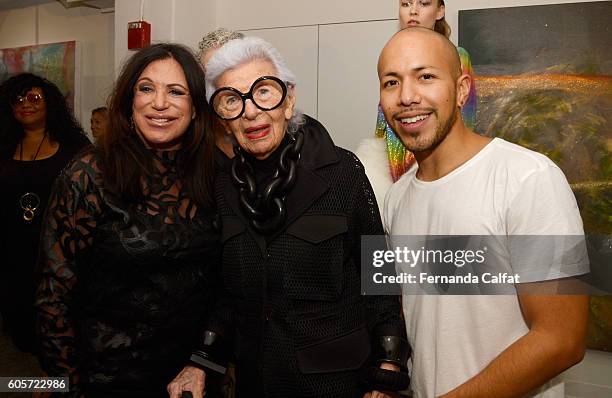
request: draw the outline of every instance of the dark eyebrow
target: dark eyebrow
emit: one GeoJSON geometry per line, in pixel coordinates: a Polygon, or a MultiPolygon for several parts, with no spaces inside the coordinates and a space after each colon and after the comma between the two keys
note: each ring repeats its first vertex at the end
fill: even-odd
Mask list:
{"type": "MultiPolygon", "coordinates": [[[[425,65],[421,66],[418,66],[411,69],[411,71],[418,72],[419,72],[426,69],[439,69],[434,66],[430,65],[425,65]]],[[[394,71],[386,73],[382,76],[387,77],[400,77],[400,74],[397,72],[392,72],[394,71]]]]}
{"type": "MultiPolygon", "coordinates": [[[[171,84],[167,84],[166,87],[179,87],[183,89],[188,91],[188,88],[179,83],[169,83],[171,84]]],[[[146,82],[154,83],[151,79],[145,76],[145,77],[140,78],[136,83],[138,84],[139,83],[142,81],[148,81],[146,82]]]]}
{"type": "Polygon", "coordinates": [[[188,90],[188,88],[179,83],[170,83],[172,84],[168,84],[167,87],[177,87],[181,88],[185,90],[188,90]]]}
{"type": "Polygon", "coordinates": [[[437,67],[430,65],[425,65],[414,68],[413,70],[418,71],[420,71],[426,69],[438,69],[437,67]]]}
{"type": "Polygon", "coordinates": [[[383,77],[399,77],[399,74],[396,72],[388,72],[383,75],[383,77]]]}

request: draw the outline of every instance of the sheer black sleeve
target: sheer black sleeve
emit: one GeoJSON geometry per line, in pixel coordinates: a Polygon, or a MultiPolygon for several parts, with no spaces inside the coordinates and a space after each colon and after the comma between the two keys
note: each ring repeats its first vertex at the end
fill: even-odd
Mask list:
{"type": "Polygon", "coordinates": [[[207,371],[211,370],[216,372],[225,374],[228,363],[232,358],[233,346],[235,342],[235,331],[237,324],[235,307],[232,302],[232,296],[225,288],[223,282],[221,259],[222,254],[222,250],[219,250],[217,259],[219,264],[215,271],[211,271],[213,275],[212,279],[220,282],[213,288],[217,299],[215,303],[212,307],[209,314],[204,320],[203,327],[197,347],[194,347],[190,360],[191,364],[201,368],[207,371]]]}
{"type": "MultiPolygon", "coordinates": [[[[360,269],[361,249],[361,235],[384,235],[384,229],[382,225],[379,209],[374,192],[364,170],[363,166],[357,157],[349,152],[353,169],[354,182],[351,194],[353,214],[356,223],[354,256],[357,265],[360,269]]],[[[381,326],[385,326],[385,331],[395,330],[394,335],[406,338],[405,326],[401,313],[401,305],[399,296],[388,295],[382,296],[369,295],[364,297],[369,330],[373,333],[381,326]]]]}
{"type": "Polygon", "coordinates": [[[77,366],[77,355],[75,341],[75,326],[73,322],[73,292],[77,283],[75,258],[79,252],[92,243],[92,232],[96,225],[96,218],[99,213],[99,198],[95,188],[96,163],[90,150],[72,161],[55,181],[46,212],[42,234],[39,265],[40,281],[36,297],[37,327],[41,345],[40,350],[40,358],[44,371],[50,376],[68,376],[70,380],[70,396],[79,396],[79,378],[77,366]]]}

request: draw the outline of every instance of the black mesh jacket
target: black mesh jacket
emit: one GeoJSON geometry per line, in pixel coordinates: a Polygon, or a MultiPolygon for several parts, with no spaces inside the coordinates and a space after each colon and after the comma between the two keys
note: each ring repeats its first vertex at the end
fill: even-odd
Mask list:
{"type": "Polygon", "coordinates": [[[272,237],[264,237],[251,229],[238,204],[238,192],[229,175],[231,160],[218,156],[220,169],[215,185],[215,195],[222,224],[224,297],[208,327],[235,342],[237,393],[239,397],[360,397],[363,393],[359,380],[359,371],[370,354],[370,334],[376,325],[390,324],[403,331],[398,296],[361,296],[360,291],[360,235],[384,234],[372,189],[360,162],[351,152],[335,146],[326,130],[318,121],[308,117],[303,129],[305,139],[298,165],[297,183],[286,198],[288,217],[284,227],[272,237]]]}

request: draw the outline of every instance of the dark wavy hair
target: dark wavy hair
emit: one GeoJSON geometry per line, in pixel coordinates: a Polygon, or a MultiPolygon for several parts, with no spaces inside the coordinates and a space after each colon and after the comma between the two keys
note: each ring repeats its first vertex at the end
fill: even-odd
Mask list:
{"type": "Polygon", "coordinates": [[[205,96],[204,73],[193,53],[186,46],[170,43],[158,43],[145,48],[134,54],[124,65],[116,82],[108,103],[108,125],[107,130],[100,143],[101,167],[105,187],[115,194],[131,202],[140,202],[144,199],[143,188],[144,178],[148,177],[153,167],[151,154],[144,147],[133,126],[132,116],[135,85],[143,71],[148,65],[156,61],[168,59],[175,59],[183,70],[195,112],[195,117],[182,137],[181,148],[177,158],[179,163],[177,167],[192,200],[199,204],[212,204],[211,190],[214,171],[213,157],[214,139],[210,125],[211,115],[205,96]]]}
{"type": "Polygon", "coordinates": [[[18,96],[25,96],[27,92],[36,87],[42,90],[46,106],[46,119],[45,124],[48,136],[53,141],[58,142],[62,145],[71,143],[78,139],[77,135],[83,135],[83,131],[80,125],[76,120],[64,97],[56,85],[44,78],[30,73],[22,73],[6,80],[0,86],[0,159],[11,158],[14,154],[18,144],[24,136],[23,126],[15,118],[11,105],[18,96]]]}

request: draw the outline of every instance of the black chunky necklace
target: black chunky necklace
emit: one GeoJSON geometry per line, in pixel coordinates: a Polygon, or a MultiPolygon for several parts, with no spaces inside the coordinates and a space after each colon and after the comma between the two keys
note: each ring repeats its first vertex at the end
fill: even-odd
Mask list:
{"type": "Polygon", "coordinates": [[[258,232],[265,235],[270,235],[279,229],[284,223],[287,215],[285,203],[285,196],[295,185],[297,169],[297,163],[304,140],[302,131],[290,136],[291,140],[282,150],[279,159],[277,168],[270,181],[258,190],[255,174],[252,166],[245,157],[244,152],[238,145],[234,147],[235,156],[231,168],[231,175],[233,183],[238,187],[240,195],[239,201],[241,209],[249,220],[252,227],[258,232]]]}

